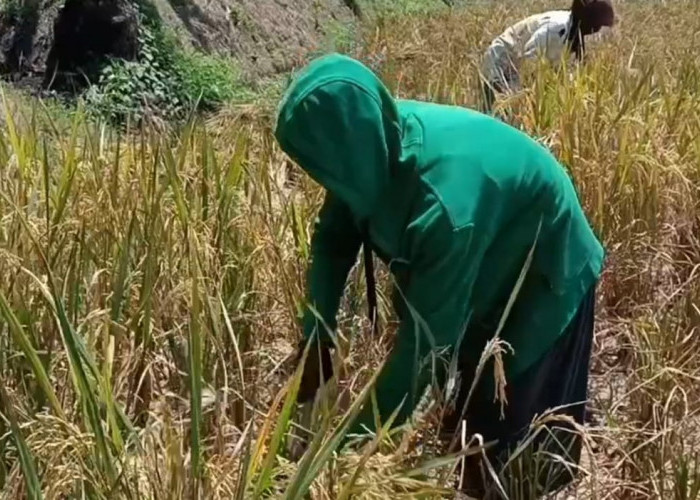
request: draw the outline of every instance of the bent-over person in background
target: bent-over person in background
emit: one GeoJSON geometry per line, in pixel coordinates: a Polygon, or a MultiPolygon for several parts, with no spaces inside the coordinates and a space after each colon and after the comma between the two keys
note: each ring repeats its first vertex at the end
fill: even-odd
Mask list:
{"type": "Polygon", "coordinates": [[[577,60],[582,61],[585,53],[585,37],[597,33],[605,26],[612,27],[615,22],[615,13],[610,0],[574,0],[570,10],[551,11],[531,16],[509,27],[490,44],[483,60],[482,69],[484,104],[487,111],[492,109],[496,93],[506,93],[519,90],[521,86],[520,79],[520,67],[524,60],[539,57],[544,57],[553,64],[559,64],[565,55],[573,53],[577,60]]]}

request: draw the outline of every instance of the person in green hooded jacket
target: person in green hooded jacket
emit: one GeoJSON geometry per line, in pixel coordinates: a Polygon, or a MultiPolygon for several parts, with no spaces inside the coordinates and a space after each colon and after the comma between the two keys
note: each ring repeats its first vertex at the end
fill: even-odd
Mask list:
{"type": "MultiPolygon", "coordinates": [[[[384,421],[398,408],[395,426],[407,420],[430,382],[445,385],[450,356],[457,358],[461,381],[449,426],[456,430],[465,419],[468,433],[482,433],[486,442],[498,440],[487,456],[500,464],[525,432],[533,417],[552,407],[582,423],[593,332],[595,289],[603,265],[604,251],[586,219],[569,175],[548,150],[522,132],[492,117],[461,107],[395,99],[377,76],[361,62],[333,53],[314,60],[295,77],[280,104],[274,135],[283,151],[328,191],[313,232],[308,280],[308,307],[304,319],[304,337],[314,342],[305,367],[299,399],[306,402],[331,375],[330,359],[338,309],[349,273],[364,242],[390,267],[396,286],[394,304],[400,324],[391,352],[374,386],[378,414],[384,421]],[[507,308],[499,337],[511,347],[504,356],[507,402],[501,419],[501,405],[494,400],[493,376],[482,376],[467,408],[462,411],[483,349],[496,332],[507,308]],[[510,307],[506,307],[514,291],[518,292],[510,307]]],[[[376,429],[373,408],[367,403],[353,430],[371,432],[376,429]]],[[[576,446],[569,461],[577,462],[580,446],[576,446]]]]}

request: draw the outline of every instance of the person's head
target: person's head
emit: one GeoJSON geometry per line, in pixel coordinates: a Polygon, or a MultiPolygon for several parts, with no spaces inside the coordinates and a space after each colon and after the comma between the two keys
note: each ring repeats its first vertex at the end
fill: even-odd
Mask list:
{"type": "Polygon", "coordinates": [[[275,132],[275,136],[282,149],[306,171],[312,178],[345,203],[357,218],[364,219],[373,213],[390,178],[393,167],[398,161],[401,149],[401,136],[397,106],[388,90],[369,68],[349,57],[334,54],[314,60],[292,82],[280,104],[275,132]]]}
{"type": "Polygon", "coordinates": [[[571,11],[576,23],[577,20],[579,29],[581,35],[586,36],[596,33],[604,27],[612,27],[615,22],[615,14],[614,9],[610,0],[574,0],[571,11]]]}

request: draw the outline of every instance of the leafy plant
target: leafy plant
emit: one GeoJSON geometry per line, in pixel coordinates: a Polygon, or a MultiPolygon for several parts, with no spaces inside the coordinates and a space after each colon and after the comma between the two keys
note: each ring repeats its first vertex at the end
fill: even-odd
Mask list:
{"type": "Polygon", "coordinates": [[[152,15],[142,15],[139,36],[139,55],[136,61],[113,60],[102,70],[99,81],[86,92],[86,99],[91,109],[99,115],[113,121],[122,122],[129,118],[139,121],[146,115],[153,115],[168,119],[182,118],[193,108],[211,112],[223,103],[234,99],[249,98],[250,92],[242,85],[240,74],[233,62],[222,57],[203,54],[196,51],[183,49],[160,22],[152,20],[152,15]]]}
{"type": "Polygon", "coordinates": [[[174,62],[174,68],[182,97],[191,105],[198,104],[200,109],[208,111],[214,110],[224,102],[235,100],[244,100],[252,98],[252,92],[241,83],[241,77],[239,69],[232,61],[220,56],[202,54],[195,51],[184,51],[180,50],[175,53],[174,62]]]}
{"type": "Polygon", "coordinates": [[[38,7],[38,2],[35,0],[2,0],[0,3],[0,19],[4,19],[8,24],[16,24],[20,23],[25,19],[36,14],[38,7]]]}

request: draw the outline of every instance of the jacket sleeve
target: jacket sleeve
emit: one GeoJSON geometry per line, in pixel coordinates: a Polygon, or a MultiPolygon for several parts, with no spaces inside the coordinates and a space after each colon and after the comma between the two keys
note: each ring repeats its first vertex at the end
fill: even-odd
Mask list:
{"type": "Polygon", "coordinates": [[[311,244],[311,260],[307,275],[307,295],[308,303],[315,311],[308,307],[305,308],[303,325],[304,335],[307,340],[317,329],[320,340],[330,341],[330,334],[337,328],[336,317],[348,274],[355,262],[361,245],[361,238],[348,207],[328,192],[316,222],[311,244]]]}
{"type": "MultiPolygon", "coordinates": [[[[471,226],[455,231],[444,224],[436,230],[428,233],[424,239],[426,250],[411,267],[409,285],[399,293],[405,301],[408,314],[402,319],[393,349],[377,380],[375,388],[377,409],[382,423],[400,406],[394,425],[399,425],[410,416],[427,386],[433,381],[441,388],[445,381],[449,362],[465,332],[470,312],[471,293],[483,252],[472,240],[473,230],[471,226]]],[[[374,409],[371,403],[365,405],[358,418],[349,432],[361,434],[368,430],[375,432],[374,409]]]]}

